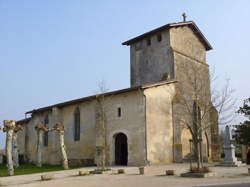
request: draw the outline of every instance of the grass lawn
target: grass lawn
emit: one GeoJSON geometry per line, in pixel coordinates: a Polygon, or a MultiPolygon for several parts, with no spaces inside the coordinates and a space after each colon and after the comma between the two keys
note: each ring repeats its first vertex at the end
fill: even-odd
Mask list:
{"type": "MultiPolygon", "coordinates": [[[[43,165],[42,168],[39,168],[35,166],[37,165],[29,164],[23,164],[18,167],[20,168],[14,169],[14,175],[19,175],[28,174],[39,173],[53,171],[58,171],[63,170],[63,167],[60,165],[53,166],[49,165],[43,165]]],[[[8,176],[8,170],[6,164],[1,164],[0,167],[0,177],[3,177],[8,176]]],[[[78,168],[80,167],[72,167],[69,169],[73,169],[78,168]]]]}

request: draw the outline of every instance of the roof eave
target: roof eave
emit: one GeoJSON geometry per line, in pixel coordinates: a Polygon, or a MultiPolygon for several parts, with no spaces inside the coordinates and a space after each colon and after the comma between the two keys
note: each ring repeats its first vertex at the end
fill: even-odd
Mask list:
{"type": "Polygon", "coordinates": [[[31,120],[31,117],[28,117],[30,118],[26,118],[21,120],[16,121],[16,124],[20,124],[27,123],[31,120]]]}
{"type": "MultiPolygon", "coordinates": [[[[53,107],[60,107],[58,108],[65,106],[75,104],[82,102],[90,101],[96,98],[97,95],[93,95],[91,96],[85,97],[60,103],[53,105],[52,105],[45,107],[32,110],[25,113],[26,114],[33,114],[39,112],[47,111],[48,110],[52,110],[53,107]]],[[[178,82],[175,79],[169,80],[152,83],[141,85],[133,87],[120,90],[113,91],[102,94],[105,96],[116,95],[118,94],[141,89],[144,89],[156,86],[160,86],[164,84],[168,84],[178,82]]]]}
{"type": "Polygon", "coordinates": [[[163,30],[168,28],[170,24],[165,24],[167,25],[164,25],[160,27],[145,33],[138,36],[122,43],[122,45],[127,45],[127,46],[145,37],[154,33],[159,32],[163,30]]]}
{"type": "Polygon", "coordinates": [[[174,27],[189,25],[192,25],[194,28],[195,29],[194,32],[198,34],[198,37],[201,41],[205,47],[207,51],[213,49],[211,45],[205,37],[197,26],[193,21],[189,21],[185,22],[173,23],[167,24],[165,25],[150,31],[136,37],[122,43],[122,45],[127,45],[127,46],[132,44],[140,40],[158,32],[162,32],[160,31],[167,29],[174,27]]]}
{"type": "MultiPolygon", "coordinates": [[[[67,105],[78,104],[76,103],[90,101],[94,99],[95,99],[98,94],[97,94],[95,95],[94,95],[73,100],[68,101],[49,106],[36,109],[26,112],[25,114],[30,114],[38,112],[40,112],[48,110],[52,110],[53,107],[59,107],[59,108],[67,105]]],[[[132,91],[136,90],[141,89],[141,86],[137,86],[137,87],[128,88],[120,90],[113,91],[102,94],[99,95],[103,95],[106,96],[115,95],[121,93],[126,93],[124,92],[132,91]]]]}

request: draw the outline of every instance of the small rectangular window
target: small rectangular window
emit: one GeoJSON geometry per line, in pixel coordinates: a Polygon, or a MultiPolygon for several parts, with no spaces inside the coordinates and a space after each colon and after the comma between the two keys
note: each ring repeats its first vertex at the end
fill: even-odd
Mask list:
{"type": "Polygon", "coordinates": [[[162,36],[160,32],[157,36],[157,38],[158,42],[162,41],[162,36]]]}
{"type": "Polygon", "coordinates": [[[147,46],[150,46],[151,44],[151,39],[149,37],[147,40],[147,46]]]}
{"type": "Polygon", "coordinates": [[[140,41],[135,44],[135,49],[136,51],[141,50],[142,46],[142,42],[140,41]]]}
{"type": "Polygon", "coordinates": [[[122,108],[118,107],[117,114],[118,117],[121,117],[121,109],[122,108]]]}

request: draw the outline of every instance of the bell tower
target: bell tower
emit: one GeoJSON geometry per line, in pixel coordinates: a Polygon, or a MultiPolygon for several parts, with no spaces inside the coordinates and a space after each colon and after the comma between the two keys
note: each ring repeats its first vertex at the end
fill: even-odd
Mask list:
{"type": "MultiPolygon", "coordinates": [[[[213,49],[209,43],[193,21],[186,21],[186,16],[187,15],[183,14],[183,22],[167,24],[122,43],[124,45],[130,46],[130,73],[131,71],[130,79],[131,87],[137,86],[145,84],[157,82],[174,78],[177,78],[178,70],[176,67],[176,55],[177,53],[182,55],[196,60],[203,63],[206,63],[206,51],[213,49]]],[[[185,63],[183,59],[180,63],[185,63]]]]}

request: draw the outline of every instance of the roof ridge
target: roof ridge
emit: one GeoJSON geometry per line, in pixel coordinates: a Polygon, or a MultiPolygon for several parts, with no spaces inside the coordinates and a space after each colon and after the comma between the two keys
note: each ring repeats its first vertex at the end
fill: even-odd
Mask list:
{"type": "Polygon", "coordinates": [[[123,41],[122,45],[130,45],[138,41],[148,37],[150,35],[152,35],[163,30],[169,29],[173,27],[176,27],[189,25],[193,27],[192,29],[193,31],[197,36],[203,44],[205,46],[206,50],[211,50],[212,48],[211,44],[208,41],[202,33],[198,27],[195,23],[195,22],[191,20],[192,21],[178,22],[166,24],[162,26],[147,32],[140,35],[124,42],[123,41]]]}

